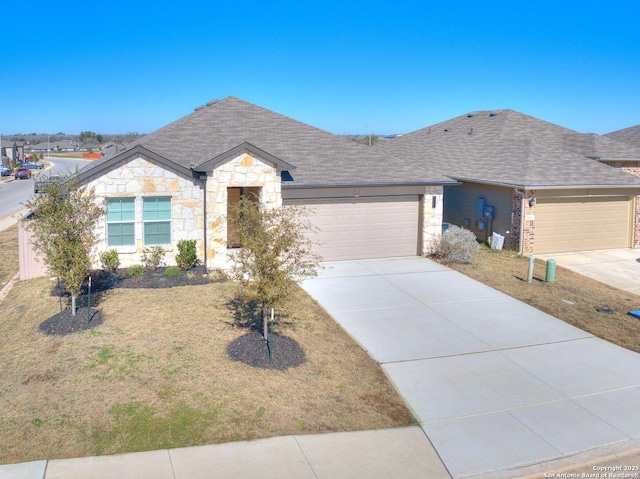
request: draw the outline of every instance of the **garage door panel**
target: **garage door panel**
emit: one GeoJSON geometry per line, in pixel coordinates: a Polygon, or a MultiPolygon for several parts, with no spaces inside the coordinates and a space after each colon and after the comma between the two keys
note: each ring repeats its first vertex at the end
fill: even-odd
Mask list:
{"type": "Polygon", "coordinates": [[[630,218],[632,202],[628,196],[614,197],[556,198],[540,198],[536,204],[535,221],[535,235],[534,252],[539,253],[550,253],[557,252],[616,248],[622,248],[630,246],[630,218]]]}
{"type": "Polygon", "coordinates": [[[313,213],[309,218],[318,231],[310,236],[321,245],[316,249],[324,260],[360,259],[399,256],[412,256],[418,253],[419,198],[416,194],[412,196],[389,197],[349,198],[319,200],[315,199],[284,202],[306,205],[313,213]]]}

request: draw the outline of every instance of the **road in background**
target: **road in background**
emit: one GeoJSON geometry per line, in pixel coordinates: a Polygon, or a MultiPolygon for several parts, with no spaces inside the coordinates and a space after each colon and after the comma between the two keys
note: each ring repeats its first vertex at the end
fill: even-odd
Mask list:
{"type": "Polygon", "coordinates": [[[68,158],[46,157],[44,161],[50,163],[51,167],[44,170],[32,170],[33,178],[26,180],[14,180],[13,176],[9,177],[4,177],[0,183],[0,224],[9,226],[15,222],[20,213],[25,209],[24,205],[29,199],[33,197],[34,178],[41,175],[46,176],[53,174],[58,174],[62,175],[75,172],[77,168],[81,168],[92,161],[75,158],[68,158]]]}

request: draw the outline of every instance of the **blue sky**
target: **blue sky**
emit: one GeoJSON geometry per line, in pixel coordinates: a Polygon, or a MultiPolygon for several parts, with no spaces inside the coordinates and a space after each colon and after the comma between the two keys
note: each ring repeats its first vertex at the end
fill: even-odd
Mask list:
{"type": "Polygon", "coordinates": [[[583,132],[604,133],[640,124],[640,0],[597,2],[571,1],[369,1],[365,2],[303,1],[139,1],[49,2],[4,0],[2,4],[3,27],[0,84],[0,131],[4,135],[16,133],[76,133],[87,130],[105,134],[133,132],[148,133],[189,113],[211,99],[232,95],[335,133],[406,133],[471,111],[509,108],[583,132]]]}

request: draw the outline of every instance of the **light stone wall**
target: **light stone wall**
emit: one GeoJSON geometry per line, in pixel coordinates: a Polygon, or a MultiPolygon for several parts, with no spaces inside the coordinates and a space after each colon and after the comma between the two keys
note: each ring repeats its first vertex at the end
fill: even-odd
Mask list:
{"type": "Polygon", "coordinates": [[[229,160],[214,170],[212,176],[207,179],[206,201],[207,205],[207,267],[214,269],[226,269],[230,267],[230,260],[229,255],[233,253],[234,249],[227,249],[227,187],[260,187],[260,203],[268,207],[278,207],[282,206],[281,187],[281,179],[276,170],[275,165],[245,152],[229,160]]]}
{"type": "Polygon", "coordinates": [[[427,186],[422,197],[422,203],[421,207],[422,215],[422,229],[421,233],[422,243],[422,255],[429,255],[433,250],[433,241],[442,234],[443,208],[443,186],[439,185],[427,186]],[[435,209],[433,206],[433,199],[435,196],[435,209]]]}
{"type": "MultiPolygon", "coordinates": [[[[178,240],[196,240],[200,259],[204,259],[204,189],[202,183],[193,178],[182,175],[166,168],[148,158],[138,156],[124,159],[107,171],[87,180],[88,187],[94,187],[97,198],[135,197],[135,245],[127,247],[116,247],[122,267],[126,267],[136,264],[141,264],[144,245],[143,216],[143,198],[158,196],[172,197],[171,244],[161,246],[166,250],[165,263],[174,266],[178,240]]],[[[99,244],[96,250],[96,259],[100,252],[110,249],[106,241],[106,217],[98,227],[99,244]]],[[[95,267],[99,265],[97,258],[95,267]]]]}

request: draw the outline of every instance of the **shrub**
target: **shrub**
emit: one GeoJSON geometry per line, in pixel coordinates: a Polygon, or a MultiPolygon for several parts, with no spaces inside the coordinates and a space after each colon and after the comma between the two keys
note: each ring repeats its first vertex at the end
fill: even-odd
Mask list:
{"type": "Polygon", "coordinates": [[[433,255],[441,259],[445,262],[458,263],[470,263],[475,255],[479,250],[479,246],[475,236],[470,230],[453,225],[434,241],[433,255]]]}
{"type": "Polygon", "coordinates": [[[128,275],[132,278],[137,279],[141,278],[144,274],[144,267],[141,265],[132,265],[128,270],[128,275]]]}
{"type": "Polygon", "coordinates": [[[106,272],[110,273],[115,272],[118,268],[120,264],[119,257],[117,250],[112,249],[100,253],[99,259],[100,259],[102,269],[106,272]]]}
{"type": "Polygon", "coordinates": [[[157,269],[161,264],[165,254],[165,250],[160,246],[153,246],[151,247],[145,247],[143,250],[143,263],[145,267],[151,270],[157,269]]]}
{"type": "Polygon", "coordinates": [[[165,275],[168,277],[174,277],[179,275],[180,273],[180,268],[173,266],[166,269],[165,275]]]}
{"type": "Polygon", "coordinates": [[[191,268],[199,264],[199,260],[197,256],[196,247],[196,240],[180,240],[177,245],[178,251],[179,251],[176,257],[176,263],[181,269],[186,270],[191,268]]]}

